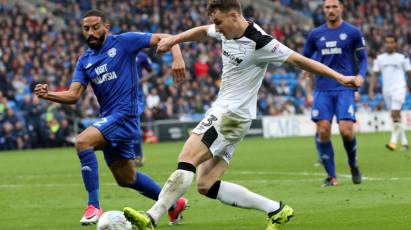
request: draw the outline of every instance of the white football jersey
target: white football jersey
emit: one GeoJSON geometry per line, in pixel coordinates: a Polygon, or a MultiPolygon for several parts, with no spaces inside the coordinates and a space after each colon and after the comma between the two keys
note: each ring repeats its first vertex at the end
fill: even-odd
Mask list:
{"type": "Polygon", "coordinates": [[[405,73],[411,71],[411,67],[410,60],[402,54],[398,53],[391,53],[393,54],[386,53],[378,55],[374,62],[373,69],[374,72],[381,72],[382,76],[382,80],[383,94],[394,92],[400,89],[406,88],[405,73]]]}
{"type": "Polygon", "coordinates": [[[217,98],[215,104],[223,106],[231,112],[243,118],[252,119],[256,118],[257,102],[257,95],[269,63],[274,63],[281,64],[289,58],[295,52],[290,49],[272,37],[268,35],[255,23],[250,23],[242,37],[230,40],[226,39],[223,34],[217,32],[214,24],[209,26],[208,32],[208,36],[218,39],[222,41],[222,54],[223,66],[220,90],[217,98]]]}

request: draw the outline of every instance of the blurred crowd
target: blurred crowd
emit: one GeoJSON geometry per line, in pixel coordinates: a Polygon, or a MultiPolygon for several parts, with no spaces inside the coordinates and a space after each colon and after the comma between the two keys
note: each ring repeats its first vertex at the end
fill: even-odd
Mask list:
{"type": "MultiPolygon", "coordinates": [[[[88,125],[99,113],[99,106],[90,87],[85,92],[80,102],[75,105],[62,105],[41,100],[32,94],[33,86],[38,83],[49,83],[49,90],[60,91],[68,89],[75,64],[80,54],[87,48],[81,34],[80,21],[83,13],[91,8],[97,8],[109,13],[112,34],[128,31],[161,32],[174,34],[193,27],[210,23],[207,16],[205,1],[183,0],[146,0],[108,1],[86,0],[49,0],[29,8],[0,1],[0,149],[17,149],[37,147],[50,147],[70,144],[69,138],[75,131],[72,124],[79,120],[80,128],[88,125]]],[[[154,120],[167,119],[192,120],[201,119],[203,113],[208,109],[218,93],[221,71],[221,44],[217,41],[211,39],[203,43],[188,43],[181,46],[186,63],[188,80],[178,87],[173,84],[170,67],[172,60],[170,53],[160,56],[155,54],[153,50],[146,50],[152,60],[152,73],[143,70],[143,75],[154,75],[143,83],[146,103],[146,109],[142,119],[149,126],[154,120]]],[[[369,56],[373,57],[383,49],[383,35],[387,32],[395,32],[399,39],[400,46],[406,54],[410,52],[411,33],[407,26],[410,19],[411,2],[407,0],[390,1],[389,7],[386,2],[373,0],[367,1],[348,0],[345,16],[346,20],[360,27],[366,37],[369,56]]],[[[301,76],[297,71],[286,66],[280,67],[271,66],[268,70],[258,97],[258,116],[271,115],[310,114],[310,104],[305,100],[306,96],[305,88],[309,81],[301,76]]],[[[274,37],[296,51],[302,51],[305,37],[311,28],[294,23],[290,16],[274,14],[257,10],[252,5],[243,7],[245,17],[253,20],[274,37]]],[[[279,0],[283,6],[299,11],[302,16],[312,17],[316,25],[325,22],[320,7],[321,1],[279,0]]],[[[365,94],[360,105],[361,109],[366,105],[369,110],[385,108],[380,100],[370,104],[365,94]]],[[[367,93],[366,85],[361,92],[367,93]]]]}

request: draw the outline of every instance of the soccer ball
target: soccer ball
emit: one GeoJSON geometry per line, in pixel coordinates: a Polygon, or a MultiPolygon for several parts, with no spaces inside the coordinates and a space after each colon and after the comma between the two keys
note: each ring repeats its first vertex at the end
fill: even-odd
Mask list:
{"type": "Polygon", "coordinates": [[[125,217],[122,211],[108,211],[103,213],[103,214],[99,219],[99,220],[97,224],[97,230],[132,230],[132,225],[125,217]]]}

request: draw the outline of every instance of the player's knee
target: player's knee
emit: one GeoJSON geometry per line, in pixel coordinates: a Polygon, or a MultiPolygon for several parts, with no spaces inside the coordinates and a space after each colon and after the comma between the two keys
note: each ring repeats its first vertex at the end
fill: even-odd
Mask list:
{"type": "Polygon", "coordinates": [[[393,121],[396,122],[400,122],[401,120],[401,114],[396,112],[392,112],[391,116],[393,121]]]}
{"type": "Polygon", "coordinates": [[[319,127],[318,129],[318,133],[320,140],[329,140],[330,138],[331,133],[330,133],[331,131],[329,127],[323,126],[325,127],[319,127]]]}
{"type": "Polygon", "coordinates": [[[121,187],[131,187],[135,184],[136,180],[135,176],[127,175],[120,175],[122,176],[117,176],[115,177],[117,184],[121,187]]]}
{"type": "Polygon", "coordinates": [[[75,138],[75,146],[78,151],[80,151],[91,148],[92,147],[90,141],[86,138],[84,138],[80,135],[75,138]]]}
{"type": "Polygon", "coordinates": [[[353,137],[353,133],[352,129],[342,129],[341,128],[340,133],[342,137],[345,141],[351,141],[353,137]]]}

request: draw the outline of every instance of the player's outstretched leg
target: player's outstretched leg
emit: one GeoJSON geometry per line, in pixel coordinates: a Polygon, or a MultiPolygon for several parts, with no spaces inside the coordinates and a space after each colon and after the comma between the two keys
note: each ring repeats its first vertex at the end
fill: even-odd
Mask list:
{"type": "Polygon", "coordinates": [[[268,218],[278,219],[278,224],[272,223],[274,224],[269,223],[269,229],[278,229],[278,227],[286,222],[284,219],[284,213],[288,213],[292,216],[292,209],[288,207],[284,209],[280,202],[274,201],[259,194],[255,193],[240,185],[226,181],[222,181],[218,178],[221,178],[228,166],[227,162],[221,158],[215,157],[200,165],[198,169],[197,180],[197,187],[199,193],[211,199],[216,199],[225,204],[236,207],[248,209],[253,209],[261,211],[268,215],[268,218]]]}

